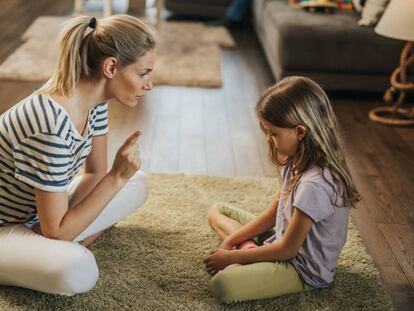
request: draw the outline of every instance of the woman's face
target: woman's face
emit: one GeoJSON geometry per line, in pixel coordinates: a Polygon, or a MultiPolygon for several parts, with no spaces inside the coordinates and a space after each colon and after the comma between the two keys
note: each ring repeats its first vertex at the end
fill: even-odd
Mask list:
{"type": "Polygon", "coordinates": [[[117,70],[112,79],[109,80],[108,85],[108,90],[111,96],[116,99],[121,103],[127,106],[132,107],[136,106],[140,100],[146,93],[148,91],[152,89],[151,73],[154,67],[156,55],[155,49],[150,50],[135,62],[120,70],[117,70]]]}
{"type": "Polygon", "coordinates": [[[280,155],[285,156],[291,156],[295,155],[298,149],[300,138],[298,133],[297,128],[283,128],[275,126],[270,123],[266,121],[261,121],[262,126],[266,130],[267,134],[266,138],[268,142],[273,143],[277,150],[280,155]]]}

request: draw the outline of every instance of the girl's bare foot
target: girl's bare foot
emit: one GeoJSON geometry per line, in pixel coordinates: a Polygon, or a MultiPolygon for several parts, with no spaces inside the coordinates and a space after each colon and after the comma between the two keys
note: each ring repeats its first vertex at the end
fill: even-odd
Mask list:
{"type": "Polygon", "coordinates": [[[89,248],[97,238],[103,234],[103,233],[108,232],[113,229],[113,226],[109,227],[108,228],[96,233],[89,236],[83,240],[78,243],[82,245],[85,247],[89,248]]]}

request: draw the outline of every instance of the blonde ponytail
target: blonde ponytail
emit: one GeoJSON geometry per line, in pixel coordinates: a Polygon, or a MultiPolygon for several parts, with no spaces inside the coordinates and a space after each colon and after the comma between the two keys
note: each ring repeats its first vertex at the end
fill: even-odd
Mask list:
{"type": "Polygon", "coordinates": [[[73,18],[65,22],[58,39],[58,56],[54,71],[51,77],[38,91],[47,94],[56,93],[60,95],[67,96],[71,95],[78,84],[80,80],[91,80],[101,78],[100,69],[100,65],[102,60],[108,57],[115,57],[121,69],[122,68],[136,61],[139,57],[144,55],[147,51],[155,47],[155,37],[151,29],[137,18],[126,15],[114,15],[98,21],[94,18],[83,16],[73,18]]]}

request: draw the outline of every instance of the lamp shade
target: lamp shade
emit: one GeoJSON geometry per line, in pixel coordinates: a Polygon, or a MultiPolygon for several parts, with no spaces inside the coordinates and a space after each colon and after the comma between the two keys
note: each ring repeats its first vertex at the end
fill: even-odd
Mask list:
{"type": "Polygon", "coordinates": [[[383,15],[379,21],[375,29],[375,32],[381,35],[392,38],[397,39],[408,41],[414,41],[414,0],[391,0],[383,15]]]}

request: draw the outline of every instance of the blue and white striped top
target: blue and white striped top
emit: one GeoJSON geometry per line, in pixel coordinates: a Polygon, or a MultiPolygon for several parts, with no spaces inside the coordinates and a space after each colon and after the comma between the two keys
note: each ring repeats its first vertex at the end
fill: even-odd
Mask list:
{"type": "Polygon", "coordinates": [[[68,186],[85,161],[91,150],[92,138],[95,136],[104,135],[108,133],[107,102],[102,103],[90,110],[87,123],[87,137],[81,137],[64,108],[48,96],[37,93],[33,93],[0,116],[0,226],[9,223],[24,223],[36,218],[37,214],[35,203],[35,188],[52,192],[60,192],[67,191],[68,186]]]}

